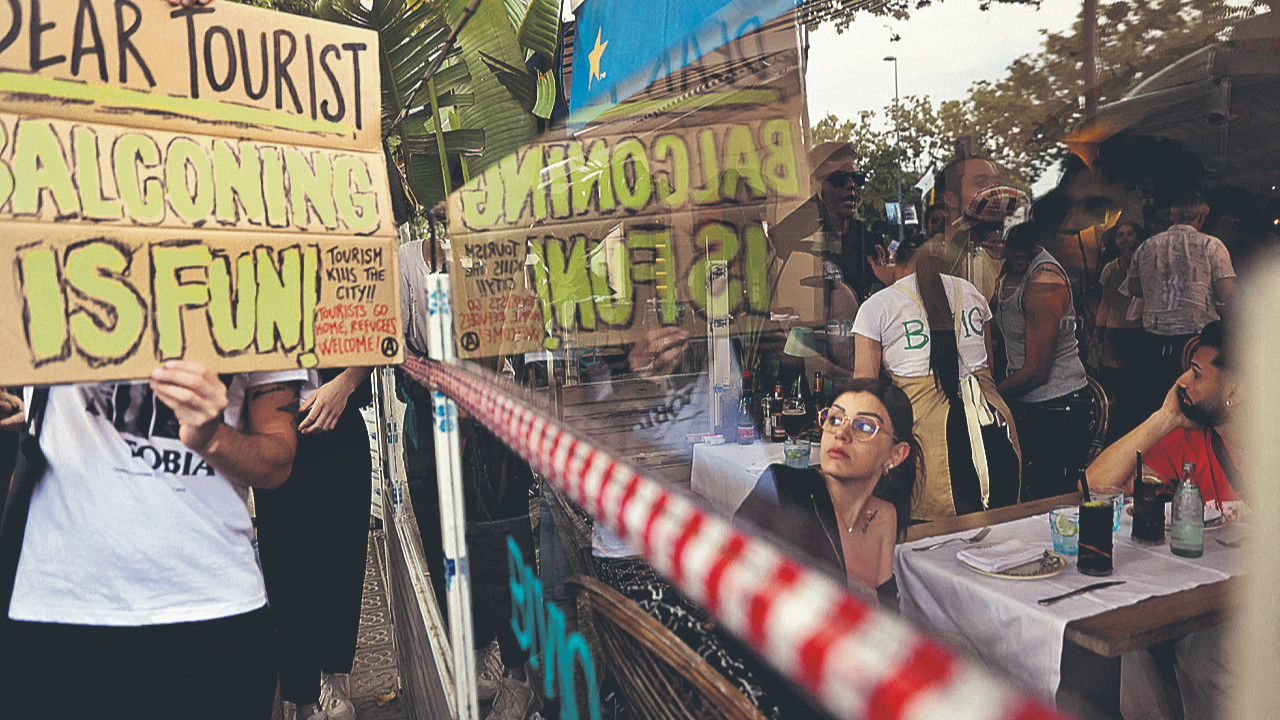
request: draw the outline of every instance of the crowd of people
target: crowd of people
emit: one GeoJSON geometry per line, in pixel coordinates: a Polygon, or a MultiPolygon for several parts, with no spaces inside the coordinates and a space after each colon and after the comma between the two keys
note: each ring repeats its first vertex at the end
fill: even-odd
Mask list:
{"type": "MultiPolygon", "coordinates": [[[[943,200],[925,214],[926,227],[886,233],[864,228],[855,218],[862,175],[846,146],[817,150],[814,197],[805,217],[777,224],[775,242],[836,228],[821,246],[823,283],[832,311],[852,320],[852,342],[827,354],[841,389],[821,415],[821,463],[808,471],[771,467],[739,510],[738,517],[796,546],[819,565],[893,606],[892,550],[908,525],[1053,496],[1090,484],[1128,486],[1135,451],[1144,451],[1147,471],[1172,482],[1183,459],[1196,460],[1206,501],[1238,505],[1242,499],[1229,419],[1241,396],[1231,378],[1220,319],[1235,293],[1232,255],[1221,240],[1203,231],[1213,210],[1200,192],[1184,188],[1169,198],[1167,227],[1148,236],[1141,223],[1123,218],[1092,236],[1115,246],[1062,253],[1073,196],[1060,188],[1032,202],[1001,179],[993,162],[968,157],[942,172],[943,200]],[[1092,374],[1114,399],[1110,437],[1099,438],[1092,374]]],[[[342,678],[351,668],[363,573],[369,469],[366,429],[357,409],[370,401],[369,368],[248,373],[222,378],[195,362],[175,361],[156,369],[149,382],[27,389],[21,400],[6,393],[3,423],[21,438],[1,542],[9,603],[0,650],[0,682],[10,683],[23,711],[48,716],[37,704],[68,682],[86,690],[65,703],[66,718],[127,705],[135,717],[159,717],[177,706],[198,717],[258,717],[270,703],[275,680],[302,720],[348,720],[354,715],[342,678]],[[185,459],[162,464],[165,493],[145,489],[139,478],[156,476],[148,454],[185,459]],[[260,570],[246,501],[254,488],[260,570]]],[[[605,541],[598,547],[596,574],[647,602],[730,676],[773,717],[799,701],[703,628],[694,609],[624,547],[605,541]]],[[[536,702],[523,671],[528,660],[502,621],[478,625],[482,693],[526,716],[536,702]]],[[[424,531],[439,603],[447,606],[430,447],[417,447],[408,462],[424,531]]],[[[424,347],[426,246],[415,242],[401,247],[405,333],[409,348],[424,347]]],[[[647,375],[667,371],[690,354],[688,334],[666,327],[632,347],[627,359],[647,375]]],[[[528,532],[527,498],[534,481],[525,463],[513,457],[498,473],[519,480],[509,515],[528,532]]],[[[1184,638],[1166,654],[1176,671],[1212,656],[1215,634],[1184,638]]],[[[1126,658],[1126,677],[1158,677],[1154,654],[1126,658]]],[[[424,429],[433,426],[430,399],[420,394],[409,413],[424,429]]],[[[1111,181],[1103,164],[1065,176],[1074,183],[1111,181]]],[[[1184,701],[1214,703],[1213,687],[1184,701]]],[[[523,531],[516,541],[532,553],[532,537],[523,531]]]]}
{"type": "MultiPolygon", "coordinates": [[[[824,241],[826,262],[844,271],[838,278],[856,298],[852,359],[847,357],[846,338],[828,337],[827,358],[856,377],[888,377],[911,398],[925,459],[923,479],[911,505],[911,520],[922,521],[1059,495],[1079,488],[1089,459],[1160,406],[1168,390],[1187,368],[1189,344],[1208,323],[1220,319],[1234,297],[1234,258],[1222,240],[1204,232],[1213,210],[1197,185],[1201,176],[1190,152],[1145,138],[1120,138],[1104,144],[1092,166],[1068,160],[1060,185],[1031,201],[994,162],[977,156],[960,157],[938,173],[923,225],[864,227],[856,218],[860,174],[854,161],[834,172],[817,160],[840,154],[828,142],[814,149],[818,218],[846,218],[824,241]],[[872,272],[870,283],[858,277],[864,264],[872,272]],[[1145,194],[1134,208],[1138,187],[1145,194]]],[[[1257,237],[1242,254],[1273,240],[1274,231],[1249,227],[1257,237]]]]}
{"type": "MultiPolygon", "coordinates": [[[[1059,187],[1030,203],[987,160],[969,158],[949,165],[944,185],[970,194],[929,208],[924,228],[873,228],[840,234],[855,238],[878,283],[860,294],[854,327],[853,381],[821,417],[821,465],[810,478],[774,465],[739,512],[767,530],[784,523],[760,507],[801,507],[800,522],[777,536],[798,545],[855,586],[882,592],[893,580],[882,573],[883,547],[858,547],[860,514],[896,505],[898,521],[921,522],[1069,493],[1087,486],[1115,486],[1131,493],[1136,470],[1174,485],[1186,460],[1203,470],[1194,477],[1206,502],[1230,515],[1248,512],[1238,466],[1233,416],[1243,398],[1228,352],[1224,319],[1235,297],[1234,256],[1220,238],[1204,232],[1213,209],[1188,175],[1161,177],[1165,194],[1146,207],[1144,224],[1123,214],[1122,190],[1132,187],[1133,167],[1117,170],[1114,157],[1141,157],[1119,151],[1089,167],[1070,163],[1059,187]],[[817,529],[830,525],[843,542],[823,549],[817,529]],[[984,175],[970,186],[953,169],[967,163],[984,175]],[[1082,212],[1097,221],[1080,228],[1082,212]],[[846,472],[851,457],[861,472],[846,472]]],[[[1125,718],[1213,717],[1228,696],[1229,676],[1220,650],[1222,629],[1213,627],[1122,658],[1121,709],[1125,718]]]]}
{"type": "MultiPolygon", "coordinates": [[[[921,225],[866,227],[857,217],[865,175],[848,143],[820,143],[810,155],[814,196],[769,230],[776,259],[817,247],[824,318],[852,328],[851,338],[826,337],[824,366],[839,388],[818,415],[820,463],[806,470],[772,465],[736,512],[738,519],[789,544],[859,592],[890,607],[897,604],[892,553],[910,525],[1056,496],[1090,485],[1131,488],[1138,473],[1174,482],[1184,460],[1196,462],[1201,495],[1228,513],[1247,512],[1237,453],[1237,409],[1244,397],[1232,365],[1224,321],[1235,298],[1236,265],[1274,239],[1266,227],[1248,225],[1226,191],[1205,192],[1192,154],[1160,140],[1122,137],[1103,144],[1090,164],[1071,157],[1056,188],[1033,200],[992,160],[964,151],[940,171],[920,209],[921,225]]],[[[364,572],[370,476],[367,429],[358,409],[371,402],[370,368],[250,372],[221,377],[196,361],[164,362],[146,381],[0,390],[0,472],[9,492],[0,494],[0,684],[13,717],[266,718],[277,686],[300,720],[354,720],[344,675],[352,670],[364,572]]],[[[597,531],[593,570],[698,649],[772,718],[803,702],[738,651],[616,537],[597,531]]],[[[1124,658],[1124,717],[1209,716],[1226,692],[1217,631],[1209,629],[1124,658]]],[[[501,571],[475,574],[494,589],[475,595],[493,607],[477,615],[479,693],[509,718],[527,717],[537,702],[524,672],[528,662],[502,612],[511,602],[501,571]]],[[[429,432],[433,403],[422,389],[407,381],[408,420],[420,428],[405,458],[437,601],[444,610],[447,580],[429,432]]],[[[477,483],[493,475],[509,485],[492,508],[468,498],[468,518],[498,522],[534,558],[528,501],[537,480],[521,458],[476,442],[464,448],[477,483]]],[[[426,345],[424,277],[432,252],[421,242],[400,247],[405,345],[420,352],[426,345]]],[[[690,353],[689,334],[671,327],[656,330],[625,352],[631,371],[661,376],[690,353]]],[[[558,554],[543,513],[543,574],[558,554]]],[[[563,582],[548,583],[548,599],[558,599],[563,582]]]]}

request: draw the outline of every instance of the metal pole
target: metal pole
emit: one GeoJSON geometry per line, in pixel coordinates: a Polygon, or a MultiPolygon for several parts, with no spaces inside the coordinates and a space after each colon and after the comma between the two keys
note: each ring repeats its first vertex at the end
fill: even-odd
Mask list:
{"type": "MultiPolygon", "coordinates": [[[[434,435],[448,606],[456,701],[455,707],[459,720],[476,720],[479,716],[477,703],[469,562],[465,538],[466,523],[463,499],[463,475],[457,410],[454,401],[439,391],[432,390],[434,435]]],[[[439,271],[427,274],[429,325],[429,356],[446,363],[455,360],[451,302],[448,275],[439,271]]]]}
{"type": "Polygon", "coordinates": [[[894,68],[894,80],[895,92],[894,113],[896,142],[897,172],[897,200],[898,214],[898,241],[900,245],[904,240],[905,213],[902,202],[902,179],[900,114],[898,75],[898,59],[894,56],[884,57],[884,61],[892,61],[894,68]]]}
{"type": "Polygon", "coordinates": [[[1096,113],[1099,94],[1096,60],[1097,56],[1097,0],[1083,0],[1081,23],[1080,51],[1082,56],[1082,69],[1086,119],[1091,120],[1096,113]]]}

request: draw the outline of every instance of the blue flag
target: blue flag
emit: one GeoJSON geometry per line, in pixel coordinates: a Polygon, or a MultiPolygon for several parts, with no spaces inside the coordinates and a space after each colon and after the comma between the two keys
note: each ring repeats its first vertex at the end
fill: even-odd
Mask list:
{"type": "Polygon", "coordinates": [[[606,108],[634,94],[653,82],[698,60],[705,53],[754,31],[795,6],[794,0],[664,0],[652,3],[615,0],[587,0],[578,8],[570,100],[571,122],[585,122],[606,108]]]}

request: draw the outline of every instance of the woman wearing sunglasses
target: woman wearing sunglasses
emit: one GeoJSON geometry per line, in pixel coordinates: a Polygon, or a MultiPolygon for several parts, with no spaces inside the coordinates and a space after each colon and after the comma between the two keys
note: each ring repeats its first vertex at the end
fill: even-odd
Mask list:
{"type": "Polygon", "coordinates": [[[909,396],[924,452],[925,480],[911,507],[911,520],[926,521],[1017,503],[1020,489],[1020,451],[1009,409],[997,391],[989,367],[990,347],[988,329],[992,316],[986,300],[973,284],[958,277],[940,274],[938,257],[920,250],[925,238],[916,233],[899,244],[896,238],[880,238],[873,248],[872,269],[887,287],[864,301],[854,322],[854,377],[873,378],[886,375],[909,396]]]}
{"type": "Polygon", "coordinates": [[[920,452],[915,436],[911,403],[903,392],[889,382],[876,379],[856,379],[846,385],[831,407],[820,412],[822,432],[819,466],[803,470],[777,465],[770,465],[736,515],[777,536],[782,543],[792,545],[848,581],[851,588],[875,591],[885,603],[896,605],[896,590],[892,574],[893,548],[905,528],[911,498],[917,481],[920,452]]]}

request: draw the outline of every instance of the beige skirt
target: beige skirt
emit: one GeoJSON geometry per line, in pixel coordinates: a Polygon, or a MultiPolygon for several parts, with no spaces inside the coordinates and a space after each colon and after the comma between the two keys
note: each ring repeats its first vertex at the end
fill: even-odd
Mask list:
{"type": "MultiPolygon", "coordinates": [[[[891,375],[895,384],[907,394],[913,409],[916,436],[922,448],[924,461],[924,482],[918,484],[916,493],[912,500],[911,519],[929,521],[954,516],[956,512],[953,500],[946,434],[946,427],[949,404],[945,395],[938,387],[932,376],[910,377],[891,375]]],[[[1021,462],[1021,453],[1016,431],[1009,408],[999,393],[988,369],[981,369],[970,376],[976,380],[987,409],[1007,428],[1010,442],[1021,462]]],[[[974,408],[966,407],[967,414],[974,412],[974,408]]],[[[985,455],[981,461],[985,469],[985,455]]]]}

